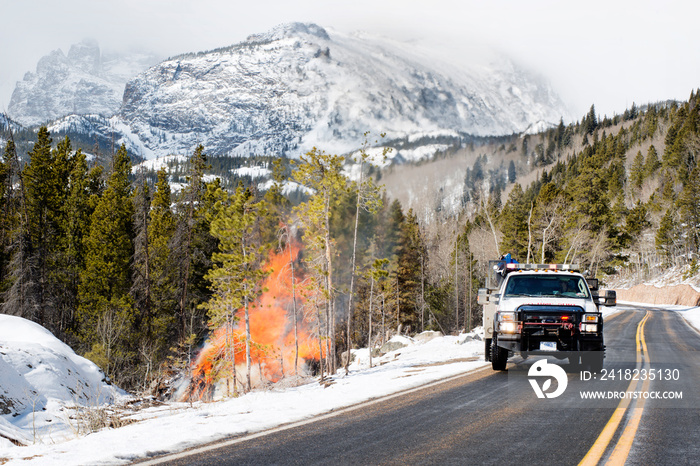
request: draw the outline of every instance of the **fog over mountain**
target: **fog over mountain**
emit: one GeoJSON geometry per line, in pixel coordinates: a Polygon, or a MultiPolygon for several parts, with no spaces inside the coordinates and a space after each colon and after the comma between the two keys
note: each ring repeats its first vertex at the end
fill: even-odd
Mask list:
{"type": "Polygon", "coordinates": [[[79,43],[72,45],[67,55],[58,49],[40,59],[34,72],[27,72],[22,81],[18,82],[13,92],[7,112],[15,121],[28,126],[41,124],[71,114],[97,114],[107,117],[116,113],[120,109],[125,83],[139,73],[159,61],[153,54],[103,55],[97,42],[93,40],[87,39],[79,43]]]}

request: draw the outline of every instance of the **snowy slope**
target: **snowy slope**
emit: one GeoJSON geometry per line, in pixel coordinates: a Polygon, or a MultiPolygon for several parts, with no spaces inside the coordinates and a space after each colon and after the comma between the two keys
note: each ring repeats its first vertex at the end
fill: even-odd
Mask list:
{"type": "Polygon", "coordinates": [[[0,314],[0,403],[0,452],[10,439],[26,444],[50,438],[56,441],[73,436],[73,430],[78,428],[77,421],[70,421],[70,406],[94,407],[105,404],[112,404],[127,394],[106,381],[104,373],[90,361],[75,354],[72,349],[54,337],[50,332],[39,325],[19,317],[0,314]]]}
{"type": "Polygon", "coordinates": [[[537,122],[556,123],[567,112],[560,100],[548,86],[501,57],[492,57],[489,62],[458,65],[436,57],[433,51],[418,46],[363,34],[347,35],[326,30],[314,24],[291,23],[280,26],[266,33],[251,36],[240,44],[208,52],[184,55],[167,60],[139,75],[127,84],[120,116],[147,148],[157,155],[189,153],[200,142],[212,155],[296,155],[319,145],[329,152],[346,153],[360,147],[364,131],[387,132],[387,141],[465,135],[497,135],[521,132],[537,122]]]}

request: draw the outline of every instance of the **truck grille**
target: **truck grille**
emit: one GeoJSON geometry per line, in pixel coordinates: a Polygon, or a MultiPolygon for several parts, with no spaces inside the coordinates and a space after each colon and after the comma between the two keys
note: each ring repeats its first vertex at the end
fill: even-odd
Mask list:
{"type": "Polygon", "coordinates": [[[575,344],[572,337],[577,334],[577,330],[585,309],[578,306],[546,306],[526,305],[518,308],[516,312],[516,318],[521,324],[521,338],[522,350],[528,351],[539,348],[539,341],[556,341],[559,350],[565,351],[574,349],[575,344]]]}

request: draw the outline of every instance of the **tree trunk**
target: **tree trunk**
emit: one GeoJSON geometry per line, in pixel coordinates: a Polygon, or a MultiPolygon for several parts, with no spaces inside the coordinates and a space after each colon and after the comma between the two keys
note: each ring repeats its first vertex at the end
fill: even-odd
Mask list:
{"type": "Polygon", "coordinates": [[[321,314],[320,310],[316,305],[316,312],[318,327],[317,326],[318,338],[319,354],[320,376],[320,380],[323,381],[324,379],[324,359],[323,350],[322,333],[322,329],[321,314]]]}
{"type": "Polygon", "coordinates": [[[530,262],[530,258],[532,243],[532,238],[531,223],[532,215],[534,207],[534,203],[531,203],[531,207],[528,218],[528,241],[527,256],[526,263],[529,264],[530,262]]]}
{"type": "MultiPolygon", "coordinates": [[[[372,367],[372,349],[373,351],[372,342],[372,314],[373,294],[374,282],[374,278],[372,275],[371,282],[370,292],[369,315],[369,333],[368,338],[369,360],[369,364],[370,370],[372,367]]],[[[349,358],[349,353],[348,356],[349,358]]]]}
{"type": "Polygon", "coordinates": [[[468,275],[465,280],[465,300],[467,303],[467,308],[465,311],[465,324],[464,326],[465,332],[469,332],[471,326],[472,304],[471,300],[472,296],[472,288],[471,284],[472,270],[472,264],[471,253],[469,250],[468,257],[468,275]]]}
{"type": "Polygon", "coordinates": [[[295,280],[294,261],[292,253],[291,241],[288,236],[288,245],[290,256],[291,275],[293,306],[293,319],[294,331],[295,351],[294,374],[298,376],[298,358],[299,354],[298,335],[298,328],[297,313],[295,293],[295,280]]]}
{"type": "Polygon", "coordinates": [[[425,331],[424,325],[425,307],[425,290],[424,285],[425,281],[424,278],[424,254],[421,254],[421,332],[425,331]]]}
{"type": "Polygon", "coordinates": [[[545,262],[545,249],[548,242],[548,233],[550,228],[551,228],[555,221],[555,217],[553,216],[550,220],[550,221],[546,228],[543,230],[542,235],[542,244],[541,257],[541,261],[540,263],[544,264],[545,262]]]}
{"type": "Polygon", "coordinates": [[[360,166],[360,181],[358,185],[358,190],[356,206],[356,213],[354,229],[351,277],[351,281],[349,293],[348,308],[347,331],[347,355],[345,367],[346,376],[349,372],[350,355],[351,345],[351,325],[353,313],[353,306],[354,286],[356,262],[356,255],[357,235],[358,231],[361,196],[363,176],[363,164],[361,161],[360,166]]]}
{"type": "Polygon", "coordinates": [[[382,294],[382,346],[386,341],[386,336],[385,317],[385,297],[383,291],[382,294]]]}
{"type": "Polygon", "coordinates": [[[399,289],[398,274],[397,272],[396,283],[396,306],[397,322],[396,320],[397,333],[400,333],[400,298],[399,289]]]}
{"type": "Polygon", "coordinates": [[[187,295],[189,277],[190,261],[190,250],[192,238],[192,227],[191,223],[193,220],[194,204],[193,200],[191,200],[186,223],[187,232],[186,241],[184,247],[185,254],[184,263],[182,290],[179,303],[180,311],[181,335],[184,339],[187,335],[187,322],[186,317],[187,295]]]}
{"type": "Polygon", "coordinates": [[[329,362],[328,366],[330,374],[335,372],[335,338],[333,337],[335,330],[335,316],[334,307],[333,284],[332,256],[331,249],[330,226],[330,199],[327,199],[325,209],[325,253],[327,268],[327,289],[328,295],[327,318],[327,322],[329,341],[329,350],[328,352],[329,362]]]}
{"type": "Polygon", "coordinates": [[[455,276],[454,280],[455,286],[455,327],[457,332],[459,332],[459,297],[458,282],[459,284],[458,277],[458,254],[459,234],[457,234],[455,241],[455,276]]]}
{"type": "Polygon", "coordinates": [[[486,214],[487,220],[490,226],[491,231],[493,236],[496,248],[497,254],[500,258],[500,251],[498,241],[497,233],[487,206],[485,202],[483,205],[484,206],[484,210],[486,214]]]}
{"type": "MultiPolygon", "coordinates": [[[[247,295],[244,295],[245,326],[246,336],[246,345],[245,349],[246,353],[246,392],[251,392],[251,364],[252,366],[250,347],[250,342],[251,338],[250,333],[249,308],[248,303],[248,299],[247,295]]],[[[247,286],[244,286],[244,289],[247,293],[247,286]]]]}

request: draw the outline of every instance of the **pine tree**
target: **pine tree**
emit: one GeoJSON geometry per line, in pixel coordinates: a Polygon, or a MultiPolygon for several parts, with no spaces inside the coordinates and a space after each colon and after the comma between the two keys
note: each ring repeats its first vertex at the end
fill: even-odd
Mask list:
{"type": "Polygon", "coordinates": [[[396,255],[399,244],[402,226],[405,218],[401,204],[399,200],[395,199],[390,206],[385,224],[379,230],[380,237],[377,242],[378,246],[378,252],[379,258],[391,258],[396,255]]]}
{"type": "Polygon", "coordinates": [[[651,222],[647,219],[648,214],[646,206],[641,203],[637,203],[628,213],[625,220],[625,232],[629,237],[631,241],[636,241],[644,230],[651,227],[651,222]]]}
{"type": "Polygon", "coordinates": [[[655,242],[656,248],[662,255],[664,257],[667,264],[672,263],[673,259],[679,255],[678,245],[679,235],[677,229],[678,223],[676,219],[676,213],[675,209],[669,209],[662,218],[658,229],[655,236],[655,242]]]}
{"type": "Polygon", "coordinates": [[[685,224],[686,232],[686,239],[689,255],[698,255],[700,252],[700,166],[696,166],[691,172],[684,186],[677,203],[681,217],[681,222],[685,224]]]}
{"type": "Polygon", "coordinates": [[[78,317],[80,324],[78,333],[87,357],[95,362],[120,383],[133,384],[128,369],[134,357],[134,319],[133,302],[129,294],[131,286],[131,260],[134,252],[133,239],[133,217],[134,213],[129,178],[131,163],[123,144],[113,158],[113,166],[103,194],[100,198],[91,217],[89,234],[85,241],[85,267],[80,276],[78,317]]]}
{"type": "Polygon", "coordinates": [[[65,303],[67,315],[63,315],[63,326],[68,330],[75,332],[73,316],[78,306],[79,280],[80,274],[85,266],[85,246],[84,241],[89,232],[90,219],[93,209],[91,205],[87,162],[85,154],[79,149],[73,158],[72,163],[73,167],[69,177],[68,188],[70,192],[67,200],[63,207],[66,222],[63,270],[61,285],[65,291],[65,303]]]}
{"type": "MultiPolygon", "coordinates": [[[[314,190],[308,201],[298,206],[295,210],[304,228],[304,243],[315,259],[315,254],[321,254],[322,260],[320,264],[315,264],[316,269],[320,271],[325,277],[326,319],[327,333],[329,337],[335,330],[335,313],[334,309],[335,293],[333,277],[333,242],[331,237],[330,220],[332,209],[336,206],[341,193],[346,189],[346,179],[342,172],[344,157],[326,153],[314,147],[311,151],[300,157],[293,174],[295,180],[314,190]]],[[[330,369],[332,373],[335,368],[335,339],[331,337],[329,353],[332,358],[330,362],[330,369]]]]}
{"type": "Polygon", "coordinates": [[[514,183],[517,177],[516,169],[515,164],[513,160],[509,162],[507,175],[508,177],[508,182],[510,183],[514,183]]]}
{"type": "Polygon", "coordinates": [[[661,164],[659,160],[657,152],[654,146],[652,144],[648,150],[644,165],[644,177],[649,178],[654,175],[656,171],[660,168],[661,164]]]}
{"type": "Polygon", "coordinates": [[[645,174],[644,167],[644,158],[641,152],[642,151],[638,151],[636,156],[630,169],[630,181],[637,189],[641,188],[642,183],[644,179],[645,174]]]}
{"type": "Polygon", "coordinates": [[[169,331],[174,328],[176,315],[173,311],[177,304],[176,295],[175,271],[169,261],[170,251],[169,246],[175,231],[175,218],[171,209],[171,192],[167,174],[164,167],[157,172],[157,180],[151,202],[150,211],[150,225],[148,236],[153,313],[151,325],[153,334],[164,343],[169,331]]]}
{"type": "Polygon", "coordinates": [[[3,275],[2,284],[4,291],[2,298],[2,313],[20,316],[27,318],[36,319],[38,304],[34,290],[35,285],[34,278],[36,274],[36,255],[32,249],[25,191],[22,173],[13,140],[11,136],[5,148],[3,165],[5,173],[3,216],[4,257],[7,262],[4,265],[6,271],[3,275]]]}
{"type": "Polygon", "coordinates": [[[209,166],[203,146],[199,145],[190,158],[188,164],[187,186],[182,190],[178,204],[179,219],[177,219],[175,232],[170,243],[171,256],[169,261],[177,272],[176,291],[178,302],[178,332],[180,342],[192,341],[193,336],[206,330],[206,325],[198,311],[198,304],[208,299],[209,294],[204,277],[205,271],[211,268],[210,256],[216,248],[216,241],[212,238],[207,214],[214,201],[211,197],[216,190],[218,185],[207,186],[204,182],[204,172],[209,166]]]}
{"type": "Polygon", "coordinates": [[[588,113],[584,119],[582,124],[585,135],[593,134],[598,127],[598,121],[594,105],[591,105],[590,109],[588,113]]]}
{"type": "Polygon", "coordinates": [[[498,220],[502,234],[500,245],[500,250],[509,252],[515,257],[523,261],[527,257],[528,237],[528,220],[530,212],[531,204],[527,199],[519,183],[516,183],[510,193],[508,200],[502,210],[498,220]]]}
{"type": "Polygon", "coordinates": [[[262,216],[259,221],[260,229],[260,233],[265,243],[270,245],[271,250],[278,239],[278,231],[281,224],[285,224],[291,210],[291,204],[287,198],[283,195],[283,188],[285,180],[285,163],[286,159],[279,158],[273,161],[272,184],[265,194],[264,197],[266,207],[265,212],[261,212],[262,216]]]}
{"type": "Polygon", "coordinates": [[[46,311],[52,307],[54,303],[50,295],[49,276],[49,256],[52,245],[51,241],[57,233],[57,226],[55,222],[55,216],[60,207],[51,148],[52,141],[46,127],[41,127],[37,136],[37,140],[29,154],[30,161],[23,171],[23,177],[25,186],[29,240],[32,254],[31,262],[35,263],[35,267],[30,267],[31,272],[33,299],[36,303],[36,309],[32,316],[40,325],[47,325],[46,311]]]}
{"type": "Polygon", "coordinates": [[[397,322],[403,327],[409,327],[414,330],[419,328],[420,318],[417,311],[418,307],[421,278],[421,254],[424,249],[423,241],[416,217],[412,209],[409,209],[402,227],[399,243],[396,277],[397,282],[399,299],[396,307],[397,311],[397,322]]]}
{"type": "MultiPolygon", "coordinates": [[[[265,251],[264,246],[253,243],[254,229],[257,213],[253,198],[249,191],[239,187],[231,198],[221,189],[216,193],[219,199],[214,208],[215,214],[211,223],[211,234],[219,240],[219,250],[211,256],[215,266],[205,276],[211,283],[213,295],[206,306],[212,325],[217,328],[224,327],[231,332],[238,319],[237,312],[242,308],[244,313],[245,327],[246,391],[251,390],[251,348],[252,344],[250,332],[250,307],[263,290],[259,287],[262,279],[267,273],[260,265],[265,251]]],[[[229,362],[235,365],[235,349],[229,349],[229,362]]],[[[233,343],[232,335],[226,340],[233,343]]]]}
{"type": "Polygon", "coordinates": [[[9,279],[10,275],[10,271],[9,264],[11,255],[9,247],[12,239],[12,234],[17,224],[17,214],[15,206],[14,181],[14,168],[16,155],[14,143],[11,138],[6,144],[2,161],[0,161],[0,278],[0,297],[9,287],[10,283],[9,279]]]}
{"type": "MultiPolygon", "coordinates": [[[[135,328],[140,330],[138,335],[139,343],[139,351],[148,361],[153,359],[154,349],[152,343],[154,339],[153,324],[152,273],[153,267],[151,262],[150,237],[150,189],[141,169],[138,181],[132,195],[133,208],[134,214],[133,218],[134,232],[134,253],[132,263],[132,281],[130,291],[134,306],[134,322],[135,328]]],[[[150,364],[145,364],[150,370],[150,364]]]]}

